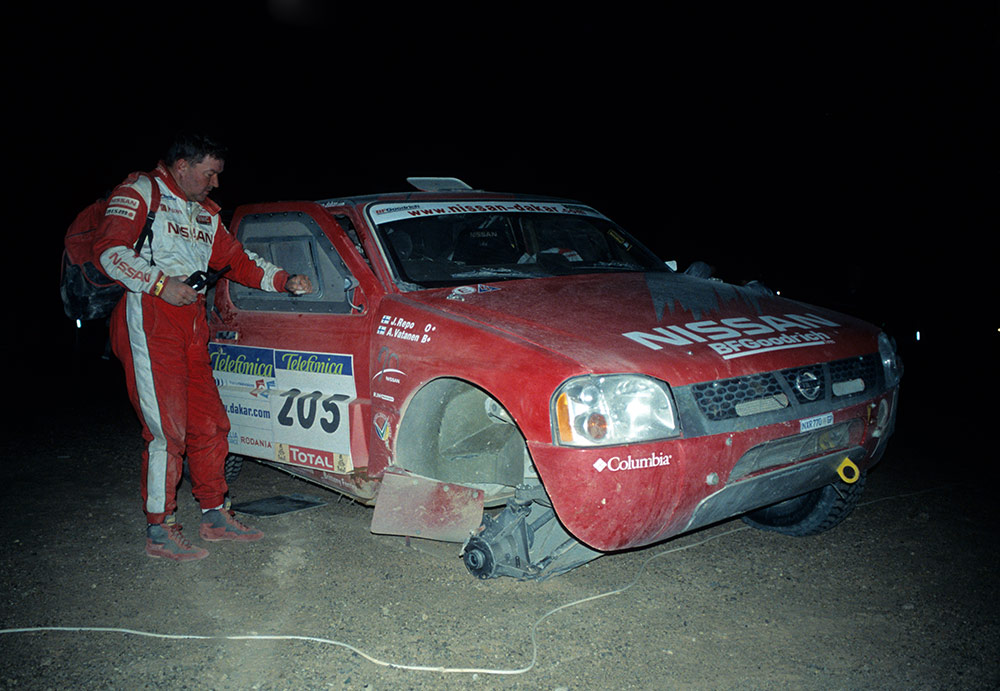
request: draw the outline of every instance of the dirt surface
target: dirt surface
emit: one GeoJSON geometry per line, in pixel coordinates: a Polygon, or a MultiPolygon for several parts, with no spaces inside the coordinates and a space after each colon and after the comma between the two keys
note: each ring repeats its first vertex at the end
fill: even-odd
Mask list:
{"type": "MultiPolygon", "coordinates": [[[[90,630],[0,634],[0,688],[397,689],[604,689],[608,688],[983,689],[999,687],[1000,620],[996,595],[998,555],[994,483],[934,470],[938,454],[902,429],[880,466],[870,474],[864,502],[844,524],[822,536],[796,539],[746,528],[740,521],[730,521],[647,549],[608,556],[544,583],[472,579],[454,547],[370,534],[371,510],[268,467],[249,462],[231,491],[236,502],[293,493],[321,496],[328,504],[297,513],[246,520],[266,532],[265,540],[251,544],[212,543],[204,561],[182,564],[146,558],[136,470],[141,448],[135,416],[120,395],[84,396],[90,381],[43,399],[46,417],[23,418],[5,435],[0,476],[0,628],[107,627],[154,633],[163,637],[90,630]],[[245,635],[312,637],[319,640],[222,638],[245,635]],[[402,666],[460,669],[471,671],[426,671],[402,666]]],[[[183,485],[178,519],[197,544],[197,507],[183,485]]]]}

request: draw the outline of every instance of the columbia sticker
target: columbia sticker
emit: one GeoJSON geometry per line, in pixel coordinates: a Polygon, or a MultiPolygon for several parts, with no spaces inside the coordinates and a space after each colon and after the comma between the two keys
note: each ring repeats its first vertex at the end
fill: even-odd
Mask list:
{"type": "Polygon", "coordinates": [[[653,452],[649,456],[637,458],[633,458],[630,454],[625,458],[617,456],[612,457],[606,460],[601,458],[596,461],[593,466],[597,472],[602,472],[606,470],[613,472],[645,469],[665,466],[669,466],[671,457],[670,454],[660,454],[653,452]]]}

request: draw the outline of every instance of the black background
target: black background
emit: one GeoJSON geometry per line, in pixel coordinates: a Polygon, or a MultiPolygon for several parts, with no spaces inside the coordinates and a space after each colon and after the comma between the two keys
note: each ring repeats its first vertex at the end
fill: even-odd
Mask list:
{"type": "Polygon", "coordinates": [[[482,189],[560,195],[599,207],[667,259],[708,261],[730,283],[759,279],[789,297],[841,309],[883,326],[898,339],[915,388],[955,386],[954,370],[996,376],[995,202],[996,6],[992,3],[677,3],[651,4],[471,3],[389,4],[267,0],[226,2],[158,4],[140,11],[110,2],[16,11],[9,18],[5,77],[9,208],[8,299],[17,328],[5,338],[13,373],[37,382],[42,371],[67,385],[73,374],[58,363],[73,347],[73,329],[61,312],[56,285],[63,232],[77,211],[134,170],[151,170],[178,128],[213,132],[231,148],[216,201],[229,211],[241,203],[403,190],[407,175],[450,175],[482,189]]]}

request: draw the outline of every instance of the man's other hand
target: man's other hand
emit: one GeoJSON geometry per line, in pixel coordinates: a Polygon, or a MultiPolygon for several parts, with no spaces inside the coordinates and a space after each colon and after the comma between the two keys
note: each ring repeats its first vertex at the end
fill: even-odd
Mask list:
{"type": "Polygon", "coordinates": [[[172,305],[179,306],[189,305],[195,302],[198,297],[198,292],[184,282],[185,277],[179,276],[174,277],[168,277],[159,295],[159,297],[172,305]]]}
{"type": "Polygon", "coordinates": [[[308,276],[296,274],[290,277],[287,281],[285,286],[285,290],[295,295],[299,295],[308,294],[313,292],[313,287],[308,276]]]}

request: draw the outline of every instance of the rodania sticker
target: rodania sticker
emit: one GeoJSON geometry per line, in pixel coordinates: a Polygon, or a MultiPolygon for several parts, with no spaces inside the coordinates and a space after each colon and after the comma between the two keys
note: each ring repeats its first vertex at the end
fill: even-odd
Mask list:
{"type": "Polygon", "coordinates": [[[619,456],[613,456],[607,459],[600,458],[592,465],[598,472],[602,472],[606,470],[613,472],[637,470],[666,466],[670,466],[671,454],[660,454],[653,452],[649,456],[634,458],[630,454],[623,458],[619,456]]]}

